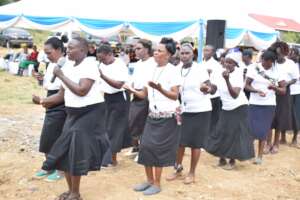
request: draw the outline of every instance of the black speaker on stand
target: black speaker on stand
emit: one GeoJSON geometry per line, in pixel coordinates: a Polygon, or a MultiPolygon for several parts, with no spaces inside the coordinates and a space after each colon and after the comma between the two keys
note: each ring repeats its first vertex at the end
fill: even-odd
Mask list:
{"type": "Polygon", "coordinates": [[[215,47],[216,49],[220,48],[224,48],[225,30],[226,25],[226,21],[224,20],[208,20],[207,23],[206,41],[206,45],[211,45],[215,47]]]}

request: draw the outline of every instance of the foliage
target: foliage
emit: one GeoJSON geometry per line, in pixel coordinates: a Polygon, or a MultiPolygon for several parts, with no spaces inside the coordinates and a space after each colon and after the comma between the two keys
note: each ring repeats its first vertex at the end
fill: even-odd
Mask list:
{"type": "Polygon", "coordinates": [[[286,32],[282,31],[280,34],[282,40],[289,43],[300,43],[300,33],[294,32],[286,32]]]}

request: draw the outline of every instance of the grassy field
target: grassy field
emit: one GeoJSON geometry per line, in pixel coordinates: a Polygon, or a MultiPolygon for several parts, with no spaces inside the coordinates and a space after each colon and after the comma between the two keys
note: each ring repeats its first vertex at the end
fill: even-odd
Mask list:
{"type": "Polygon", "coordinates": [[[45,93],[44,90],[41,86],[39,86],[36,80],[32,77],[23,77],[12,75],[5,71],[0,71],[0,104],[5,105],[14,105],[31,104],[31,98],[32,94],[41,95],[42,97],[45,93]]]}

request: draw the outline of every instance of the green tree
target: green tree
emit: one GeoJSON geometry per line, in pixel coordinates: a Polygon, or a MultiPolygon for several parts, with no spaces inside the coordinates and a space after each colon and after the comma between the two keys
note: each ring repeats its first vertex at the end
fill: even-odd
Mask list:
{"type": "Polygon", "coordinates": [[[0,6],[14,2],[20,1],[18,0],[0,0],[0,6]]]}
{"type": "Polygon", "coordinates": [[[300,33],[294,32],[289,32],[283,31],[279,34],[281,35],[281,39],[286,42],[291,43],[300,43],[300,33]]]}

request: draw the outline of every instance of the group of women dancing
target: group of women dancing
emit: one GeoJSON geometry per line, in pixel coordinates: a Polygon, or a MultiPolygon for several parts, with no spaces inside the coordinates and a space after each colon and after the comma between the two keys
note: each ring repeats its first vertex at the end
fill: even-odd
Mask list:
{"type": "Polygon", "coordinates": [[[138,153],[137,162],[144,166],[146,179],[132,189],[145,195],[153,195],[161,192],[161,178],[164,167],[174,167],[174,173],[167,175],[166,180],[182,179],[184,184],[195,183],[196,169],[202,149],[219,158],[218,165],[227,170],[235,170],[237,160],[242,161],[253,159],[254,164],[262,164],[263,153],[276,153],[279,148],[281,134],[281,142],[286,141],[285,136],[286,131],[294,131],[292,145],[297,145],[297,134],[300,128],[300,96],[299,53],[297,49],[290,49],[285,42],[277,42],[263,52],[258,61],[247,65],[243,65],[243,54],[235,49],[229,50],[221,63],[214,59],[215,49],[209,44],[203,49],[204,57],[202,64],[194,62],[194,48],[189,42],[179,45],[171,38],[162,38],[154,49],[151,41],[141,38],[135,46],[135,53],[139,60],[135,65],[133,77],[129,77],[127,65],[120,59],[114,56],[112,47],[107,43],[101,44],[96,53],[97,59],[87,57],[88,43],[84,38],[76,37],[69,42],[66,51],[68,61],[62,66],[57,66],[59,59],[65,56],[64,41],[57,38],[50,38],[45,43],[44,51],[51,62],[47,69],[44,79],[44,86],[48,91],[47,97],[43,98],[34,95],[32,100],[46,108],[46,113],[40,141],[40,151],[45,153],[46,157],[38,176],[48,175],[56,170],[63,172],[69,189],[58,196],[57,200],[74,200],[83,199],[80,195],[80,181],[82,176],[93,170],[100,170],[101,166],[118,165],[117,155],[124,147],[133,146],[133,151],[138,153]],[[191,148],[190,166],[187,173],[183,174],[183,160],[185,148],[191,148]],[[174,54],[180,54],[180,63],[176,66],[170,63],[174,54]],[[258,139],[258,149],[255,157],[254,139],[258,139]],[[272,142],[272,129],[276,130],[273,144],[272,142]],[[245,94],[244,90],[250,93],[249,100],[245,94]]]}

